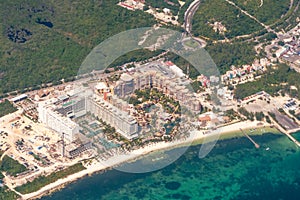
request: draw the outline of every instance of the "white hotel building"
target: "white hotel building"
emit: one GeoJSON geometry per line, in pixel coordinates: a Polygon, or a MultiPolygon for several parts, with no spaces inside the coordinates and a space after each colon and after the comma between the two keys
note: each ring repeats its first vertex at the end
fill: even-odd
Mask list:
{"type": "Polygon", "coordinates": [[[70,117],[75,117],[82,116],[88,112],[89,112],[113,127],[121,134],[126,138],[130,139],[134,138],[138,136],[138,125],[136,120],[126,112],[104,100],[102,96],[95,95],[85,98],[77,99],[77,101],[71,100],[69,103],[61,104],[58,99],[53,99],[39,103],[38,107],[39,119],[40,122],[46,124],[47,126],[60,134],[60,138],[64,133],[64,139],[70,142],[74,141],[77,137],[79,133],[80,127],[78,124],[72,121],[70,117]],[[72,111],[72,115],[68,114],[72,111]]]}
{"type": "Polygon", "coordinates": [[[44,102],[39,103],[37,110],[38,110],[39,116],[39,120],[40,122],[45,124],[50,128],[59,133],[62,138],[62,134],[64,138],[64,139],[70,142],[71,142],[75,139],[75,135],[79,133],[79,125],[71,120],[70,118],[64,116],[56,111],[55,110],[55,105],[53,105],[53,104],[55,100],[53,98],[52,100],[44,102]]]}
{"type": "Polygon", "coordinates": [[[93,114],[100,119],[109,124],[116,129],[116,131],[123,135],[125,138],[130,139],[134,138],[138,136],[138,125],[136,120],[126,112],[109,103],[100,97],[101,96],[93,95],[95,96],[89,98],[88,101],[87,106],[87,110],[93,114]]]}

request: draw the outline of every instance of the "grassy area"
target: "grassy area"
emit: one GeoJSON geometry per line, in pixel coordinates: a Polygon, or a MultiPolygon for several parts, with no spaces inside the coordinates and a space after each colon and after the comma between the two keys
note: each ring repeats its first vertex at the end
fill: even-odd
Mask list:
{"type": "Polygon", "coordinates": [[[258,0],[253,0],[249,1],[243,0],[231,0],[242,9],[246,11],[250,14],[257,18],[260,22],[264,23],[267,25],[269,25],[276,22],[280,19],[282,15],[286,14],[289,8],[290,2],[290,0],[262,0],[264,1],[258,0]],[[261,2],[263,2],[262,6],[261,2]]]}
{"type": "Polygon", "coordinates": [[[20,196],[15,193],[11,191],[5,186],[4,187],[0,187],[0,199],[3,200],[14,200],[20,198],[18,197],[20,196]]]}
{"type": "Polygon", "coordinates": [[[8,174],[12,176],[16,176],[19,173],[21,173],[27,170],[25,166],[21,164],[17,161],[13,159],[6,155],[5,155],[0,163],[0,171],[6,172],[8,174]]]}
{"type": "Polygon", "coordinates": [[[21,186],[16,187],[16,191],[17,191],[23,194],[27,194],[38,190],[47,185],[58,180],[59,179],[64,178],[72,174],[76,173],[85,169],[85,167],[80,163],[79,163],[57,172],[55,172],[47,176],[41,176],[35,179],[31,182],[29,182],[21,186]]]}
{"type": "Polygon", "coordinates": [[[15,112],[17,109],[7,100],[6,100],[2,103],[0,103],[0,117],[7,115],[7,114],[15,112]]]}
{"type": "Polygon", "coordinates": [[[226,38],[233,38],[237,36],[250,34],[257,31],[258,31],[264,28],[261,25],[249,17],[244,14],[238,9],[228,3],[224,0],[203,0],[200,5],[193,19],[193,31],[195,36],[203,36],[214,40],[218,40],[226,38]],[[212,25],[216,22],[220,22],[224,25],[227,30],[224,34],[219,31],[214,31],[212,25]]]}
{"type": "Polygon", "coordinates": [[[39,1],[29,0],[27,1],[17,0],[12,1],[0,1],[0,15],[2,19],[0,26],[0,94],[10,91],[35,86],[44,83],[52,82],[56,83],[60,80],[77,74],[78,69],[84,59],[93,48],[104,40],[122,31],[134,28],[151,26],[156,23],[154,17],[142,11],[137,11],[133,12],[116,5],[119,1],[115,0],[89,1],[76,0],[72,1],[66,0],[43,0],[39,1]]]}
{"type": "Polygon", "coordinates": [[[195,48],[199,46],[200,45],[196,42],[192,40],[187,40],[189,41],[184,42],[184,45],[189,46],[187,47],[195,48]]]}

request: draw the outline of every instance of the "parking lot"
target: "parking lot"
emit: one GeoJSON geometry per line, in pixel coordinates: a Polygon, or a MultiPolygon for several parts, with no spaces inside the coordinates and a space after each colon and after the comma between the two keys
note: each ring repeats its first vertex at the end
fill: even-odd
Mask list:
{"type": "Polygon", "coordinates": [[[279,124],[287,130],[292,130],[300,127],[299,126],[297,123],[296,123],[290,118],[288,116],[281,113],[277,110],[273,110],[272,112],[274,113],[279,124]]]}

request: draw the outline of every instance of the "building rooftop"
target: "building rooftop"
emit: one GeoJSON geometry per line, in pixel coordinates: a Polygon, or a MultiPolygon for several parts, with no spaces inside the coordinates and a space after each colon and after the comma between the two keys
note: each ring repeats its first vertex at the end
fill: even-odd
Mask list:
{"type": "Polygon", "coordinates": [[[95,87],[95,89],[100,90],[108,89],[107,85],[105,85],[107,84],[103,82],[99,82],[95,87]]]}
{"type": "Polygon", "coordinates": [[[126,73],[123,73],[120,78],[120,80],[125,81],[126,82],[134,80],[132,79],[134,78],[130,75],[126,73]]]}
{"type": "Polygon", "coordinates": [[[20,95],[15,97],[10,100],[11,101],[15,102],[20,100],[23,99],[27,98],[28,97],[27,94],[22,94],[20,95]]]}

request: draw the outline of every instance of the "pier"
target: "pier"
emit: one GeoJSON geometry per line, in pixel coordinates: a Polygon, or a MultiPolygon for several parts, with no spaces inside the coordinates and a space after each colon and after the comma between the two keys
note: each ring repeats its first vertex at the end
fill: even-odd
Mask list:
{"type": "Polygon", "coordinates": [[[278,123],[275,122],[275,126],[279,131],[283,133],[292,141],[299,147],[300,147],[300,142],[295,139],[291,134],[293,132],[299,131],[299,129],[296,129],[291,131],[287,131],[281,127],[278,123]]]}
{"type": "Polygon", "coordinates": [[[282,125],[281,125],[270,116],[269,116],[271,120],[271,121],[274,125],[276,129],[280,131],[280,132],[284,134],[293,142],[299,147],[300,147],[300,142],[295,139],[297,138],[294,138],[291,134],[295,132],[300,131],[300,127],[299,126],[293,129],[285,130],[282,125]]]}
{"type": "Polygon", "coordinates": [[[295,139],[291,134],[284,132],[289,138],[289,139],[295,143],[299,148],[300,146],[300,142],[295,139]]]}
{"type": "Polygon", "coordinates": [[[241,132],[253,143],[256,148],[259,148],[260,147],[259,144],[258,144],[246,133],[240,128],[241,132]]]}

